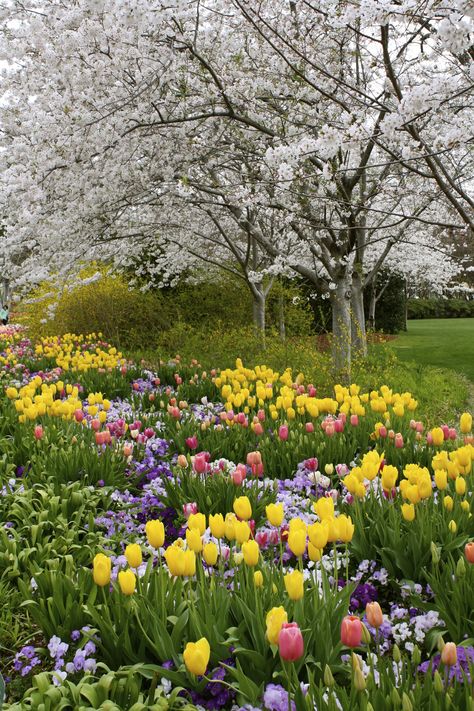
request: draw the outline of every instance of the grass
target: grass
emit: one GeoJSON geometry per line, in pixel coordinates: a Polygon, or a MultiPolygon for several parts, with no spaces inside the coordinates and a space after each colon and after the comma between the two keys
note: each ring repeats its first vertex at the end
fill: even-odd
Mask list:
{"type": "Polygon", "coordinates": [[[414,320],[408,321],[408,332],[399,335],[391,344],[400,360],[416,362],[418,366],[427,365],[452,369],[467,376],[474,383],[474,319],[465,318],[463,319],[442,319],[414,320]]]}

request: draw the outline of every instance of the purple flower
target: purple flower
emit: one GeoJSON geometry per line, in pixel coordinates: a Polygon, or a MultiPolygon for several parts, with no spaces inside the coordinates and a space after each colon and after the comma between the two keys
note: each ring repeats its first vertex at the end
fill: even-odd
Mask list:
{"type": "MultiPolygon", "coordinates": [[[[265,690],[263,698],[264,707],[270,711],[288,711],[288,693],[281,685],[269,684],[265,690]]],[[[291,707],[292,711],[296,711],[296,704],[291,700],[291,707]]]]}

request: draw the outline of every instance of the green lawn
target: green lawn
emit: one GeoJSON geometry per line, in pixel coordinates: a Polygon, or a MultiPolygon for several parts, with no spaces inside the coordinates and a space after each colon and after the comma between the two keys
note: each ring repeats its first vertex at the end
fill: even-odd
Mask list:
{"type": "Polygon", "coordinates": [[[474,383],[474,319],[465,318],[463,319],[444,319],[414,320],[408,321],[408,332],[399,334],[391,343],[400,359],[430,365],[453,369],[465,375],[474,383]]]}

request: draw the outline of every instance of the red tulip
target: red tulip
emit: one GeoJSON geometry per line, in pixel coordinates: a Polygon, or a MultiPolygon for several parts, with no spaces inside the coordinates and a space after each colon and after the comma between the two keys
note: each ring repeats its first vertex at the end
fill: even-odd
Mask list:
{"type": "Polygon", "coordinates": [[[303,657],[304,651],[304,640],[300,629],[297,623],[293,622],[294,623],[283,623],[278,636],[278,643],[280,655],[283,661],[294,662],[303,657]]]}
{"type": "Polygon", "coordinates": [[[362,638],[362,623],[358,616],[348,615],[343,620],[341,626],[341,641],[344,645],[352,648],[360,646],[362,638]]]}

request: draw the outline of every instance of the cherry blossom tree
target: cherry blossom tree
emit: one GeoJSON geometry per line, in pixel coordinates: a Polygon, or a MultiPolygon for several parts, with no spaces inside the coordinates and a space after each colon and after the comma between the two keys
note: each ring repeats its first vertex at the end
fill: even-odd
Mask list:
{"type": "MultiPolygon", "coordinates": [[[[467,0],[426,0],[420,7],[407,0],[392,5],[376,0],[356,4],[347,0],[263,0],[257,4],[239,0],[180,1],[142,0],[31,0],[27,7],[19,0],[3,1],[5,75],[1,193],[7,221],[8,253],[41,254],[41,262],[50,268],[81,249],[110,252],[119,263],[141,242],[156,237],[157,216],[176,203],[177,194],[194,206],[199,196],[214,218],[234,221],[231,243],[236,245],[244,233],[277,270],[283,267],[307,278],[330,295],[333,311],[334,355],[336,368],[349,370],[352,338],[359,347],[366,347],[362,297],[367,248],[373,240],[391,246],[393,231],[407,224],[453,230],[473,227],[472,166],[472,21],[467,0]],[[409,196],[434,193],[434,202],[427,215],[409,196]]],[[[174,270],[181,251],[169,250],[170,271],[174,270]]],[[[219,229],[207,213],[213,227],[207,232],[209,245],[219,229]]],[[[192,250],[197,236],[190,230],[188,246],[192,250]]],[[[184,230],[178,230],[185,253],[184,230]]]]}

